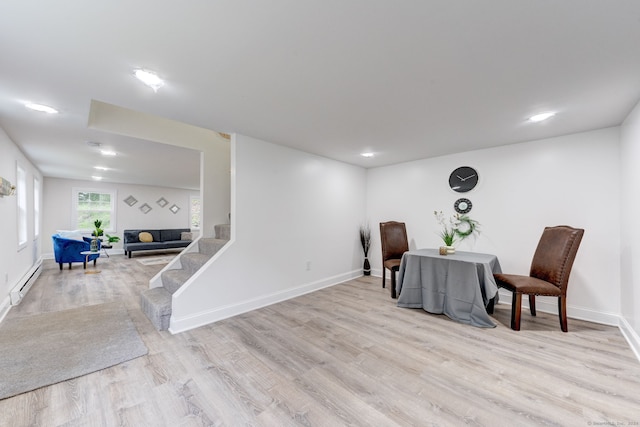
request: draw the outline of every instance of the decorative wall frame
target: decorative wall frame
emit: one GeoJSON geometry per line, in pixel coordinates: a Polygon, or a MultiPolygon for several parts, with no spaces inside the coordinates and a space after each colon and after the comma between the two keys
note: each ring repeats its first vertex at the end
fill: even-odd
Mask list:
{"type": "Polygon", "coordinates": [[[180,209],[180,207],[175,204],[174,204],[168,209],[174,214],[176,214],[180,209]]]}
{"type": "Polygon", "coordinates": [[[145,214],[152,210],[151,205],[150,207],[147,203],[143,203],[145,204],[141,205],[139,209],[145,214]]]}
{"type": "Polygon", "coordinates": [[[162,197],[155,202],[161,207],[165,207],[169,202],[163,197],[162,197]]]}
{"type": "Polygon", "coordinates": [[[124,201],[127,205],[131,207],[137,203],[138,201],[133,195],[129,195],[124,201]]]}

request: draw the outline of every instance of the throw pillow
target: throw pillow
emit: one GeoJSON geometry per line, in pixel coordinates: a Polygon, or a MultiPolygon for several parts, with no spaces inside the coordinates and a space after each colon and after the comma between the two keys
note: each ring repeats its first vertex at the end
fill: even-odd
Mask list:
{"type": "Polygon", "coordinates": [[[57,230],[58,235],[63,238],[81,241],[85,241],[83,239],[82,233],[78,230],[57,230]]]}
{"type": "Polygon", "coordinates": [[[193,240],[191,232],[181,232],[181,240],[186,240],[190,241],[193,240]]]}
{"type": "Polygon", "coordinates": [[[142,242],[148,243],[153,242],[153,235],[152,237],[151,233],[145,232],[140,232],[138,236],[139,241],[142,242]]]}

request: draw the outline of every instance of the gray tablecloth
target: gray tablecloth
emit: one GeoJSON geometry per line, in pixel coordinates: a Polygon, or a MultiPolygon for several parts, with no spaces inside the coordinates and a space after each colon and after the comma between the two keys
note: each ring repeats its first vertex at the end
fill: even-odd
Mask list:
{"type": "Polygon", "coordinates": [[[453,320],[479,327],[496,327],[487,312],[486,307],[490,302],[497,302],[498,289],[492,273],[502,273],[499,261],[495,255],[458,251],[453,255],[442,256],[437,249],[421,249],[407,252],[403,256],[399,270],[397,284],[398,306],[408,308],[421,308],[430,313],[446,315],[453,320]]]}

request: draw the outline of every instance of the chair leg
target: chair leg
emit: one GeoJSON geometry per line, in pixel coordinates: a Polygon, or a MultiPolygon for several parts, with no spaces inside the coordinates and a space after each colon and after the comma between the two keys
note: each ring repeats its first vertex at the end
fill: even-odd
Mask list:
{"type": "Polygon", "coordinates": [[[63,263],[59,263],[59,266],[60,270],[63,270],[63,263]]]}
{"type": "Polygon", "coordinates": [[[567,320],[566,313],[566,297],[558,297],[558,301],[559,319],[561,328],[563,332],[568,332],[567,320]]]}
{"type": "Polygon", "coordinates": [[[93,264],[95,268],[97,262],[97,258],[93,260],[93,264]]]}
{"type": "Polygon", "coordinates": [[[395,299],[397,298],[396,293],[396,270],[392,269],[391,270],[391,298],[395,299]]]}
{"type": "Polygon", "coordinates": [[[487,314],[491,315],[494,314],[495,308],[495,297],[490,300],[486,307],[487,314]]]}
{"type": "Polygon", "coordinates": [[[529,305],[531,313],[532,316],[536,316],[536,308],[535,295],[529,295],[529,305]]]}
{"type": "Polygon", "coordinates": [[[382,284],[382,288],[385,288],[386,272],[386,271],[385,267],[383,267],[382,284]]]}
{"type": "Polygon", "coordinates": [[[72,263],[68,263],[69,267],[69,270],[73,269],[72,268],[72,263]]]}
{"type": "Polygon", "coordinates": [[[521,308],[522,298],[522,294],[517,292],[513,292],[512,303],[511,324],[511,328],[516,331],[520,331],[521,308]]]}

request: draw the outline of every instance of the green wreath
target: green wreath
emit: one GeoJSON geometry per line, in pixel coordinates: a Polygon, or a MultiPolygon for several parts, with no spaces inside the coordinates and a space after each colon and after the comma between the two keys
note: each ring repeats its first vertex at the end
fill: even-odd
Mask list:
{"type": "Polygon", "coordinates": [[[472,219],[466,215],[462,215],[457,218],[459,223],[455,230],[456,235],[460,237],[461,240],[477,232],[479,232],[478,228],[479,224],[478,221],[472,219]]]}

